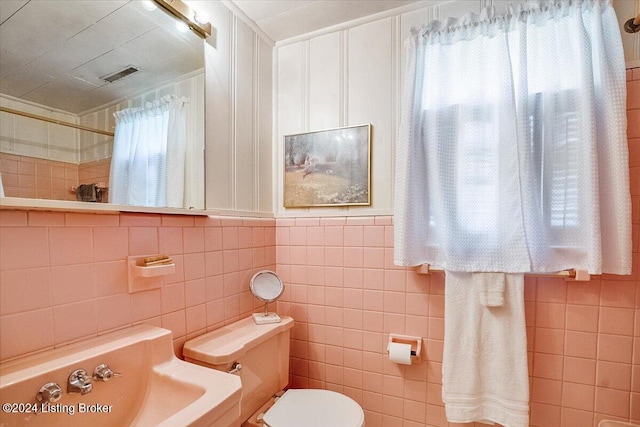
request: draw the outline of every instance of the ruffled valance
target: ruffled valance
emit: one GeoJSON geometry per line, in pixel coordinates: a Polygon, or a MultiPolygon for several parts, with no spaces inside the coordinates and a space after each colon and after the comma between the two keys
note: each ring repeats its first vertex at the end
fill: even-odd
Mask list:
{"type": "Polygon", "coordinates": [[[611,5],[611,0],[542,0],[523,3],[507,5],[505,14],[496,14],[494,5],[486,6],[479,15],[472,12],[458,18],[448,18],[443,21],[434,20],[417,28],[413,27],[410,31],[410,39],[414,38],[417,42],[424,43],[450,44],[463,40],[471,40],[481,35],[488,37],[493,37],[501,32],[511,31],[518,23],[538,26],[545,25],[547,21],[560,19],[576,12],[583,13],[600,13],[611,5]]]}
{"type": "Polygon", "coordinates": [[[177,97],[173,95],[167,95],[151,102],[147,102],[141,107],[135,107],[123,109],[114,113],[113,114],[116,120],[116,121],[129,122],[136,119],[144,117],[150,117],[162,115],[173,108],[182,108],[184,104],[189,102],[189,97],[177,97]]]}

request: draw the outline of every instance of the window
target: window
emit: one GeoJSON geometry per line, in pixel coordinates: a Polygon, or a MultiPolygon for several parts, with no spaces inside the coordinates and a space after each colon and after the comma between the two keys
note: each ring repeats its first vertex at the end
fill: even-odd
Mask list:
{"type": "Polygon", "coordinates": [[[401,265],[430,264],[455,271],[550,272],[572,268],[583,269],[594,275],[603,272],[627,274],[631,271],[630,204],[625,123],[625,79],[624,60],[615,13],[608,2],[565,2],[541,7],[535,2],[510,7],[506,16],[467,16],[464,21],[434,22],[411,34],[404,103],[396,156],[395,263],[401,265]]]}

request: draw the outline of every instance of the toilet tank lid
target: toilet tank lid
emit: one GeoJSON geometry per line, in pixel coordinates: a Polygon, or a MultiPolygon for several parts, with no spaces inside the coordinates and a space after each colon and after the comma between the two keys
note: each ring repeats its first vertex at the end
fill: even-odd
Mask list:
{"type": "Polygon", "coordinates": [[[251,316],[200,336],[186,342],[183,349],[184,358],[214,365],[222,365],[234,362],[248,350],[276,335],[290,330],[293,326],[293,318],[282,315],[280,323],[276,323],[257,325],[251,316]]]}

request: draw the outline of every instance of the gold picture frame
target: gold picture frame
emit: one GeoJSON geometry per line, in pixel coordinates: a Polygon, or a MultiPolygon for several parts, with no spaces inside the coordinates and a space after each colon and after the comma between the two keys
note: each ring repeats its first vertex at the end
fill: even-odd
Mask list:
{"type": "Polygon", "coordinates": [[[284,135],[284,192],[283,203],[285,208],[355,206],[367,206],[371,204],[371,124],[358,125],[296,134],[284,135]]]}

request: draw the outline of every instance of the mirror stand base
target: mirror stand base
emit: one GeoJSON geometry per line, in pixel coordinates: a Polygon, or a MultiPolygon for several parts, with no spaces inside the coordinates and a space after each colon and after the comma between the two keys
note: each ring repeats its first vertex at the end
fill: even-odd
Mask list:
{"type": "Polygon", "coordinates": [[[280,323],[281,322],[281,318],[279,317],[277,313],[267,313],[269,314],[261,313],[254,313],[253,316],[255,323],[259,325],[262,324],[280,323]]]}

